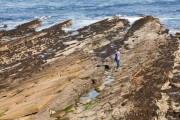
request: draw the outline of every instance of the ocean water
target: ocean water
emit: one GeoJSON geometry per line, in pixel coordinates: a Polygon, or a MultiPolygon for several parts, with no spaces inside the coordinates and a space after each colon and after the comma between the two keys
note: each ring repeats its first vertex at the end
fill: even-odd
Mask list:
{"type": "Polygon", "coordinates": [[[160,18],[162,24],[164,24],[166,28],[170,29],[170,31],[173,35],[176,32],[180,31],[180,0],[42,0],[44,1],[36,0],[0,0],[0,26],[4,24],[8,24],[8,27],[4,29],[7,30],[12,29],[18,25],[38,18],[43,21],[43,25],[35,30],[38,31],[56,24],[67,20],[72,19],[73,21],[73,25],[69,27],[65,28],[65,30],[75,30],[82,27],[93,23],[100,20],[107,18],[111,18],[115,16],[119,16],[120,17],[129,19],[131,23],[140,18],[139,16],[142,14],[148,15],[152,15],[153,17],[160,18]]]}

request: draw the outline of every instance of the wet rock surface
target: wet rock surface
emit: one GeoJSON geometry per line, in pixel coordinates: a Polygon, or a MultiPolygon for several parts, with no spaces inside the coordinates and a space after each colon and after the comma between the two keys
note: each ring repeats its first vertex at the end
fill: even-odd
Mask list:
{"type": "Polygon", "coordinates": [[[160,23],[159,19],[151,16],[145,16],[134,23],[131,27],[128,20],[115,17],[111,19],[106,19],[84,27],[74,31],[64,31],[63,28],[72,25],[74,21],[68,20],[46,29],[36,32],[36,28],[42,24],[38,19],[18,26],[15,29],[7,31],[0,31],[0,102],[0,120],[10,119],[19,120],[53,120],[58,119],[81,120],[117,120],[121,119],[138,120],[159,120],[180,119],[179,115],[180,109],[179,103],[180,93],[179,94],[180,86],[179,80],[180,76],[179,70],[180,62],[180,54],[179,33],[174,36],[170,35],[165,27],[160,23]],[[114,53],[116,48],[120,48],[121,54],[121,69],[115,69],[114,53]]]}

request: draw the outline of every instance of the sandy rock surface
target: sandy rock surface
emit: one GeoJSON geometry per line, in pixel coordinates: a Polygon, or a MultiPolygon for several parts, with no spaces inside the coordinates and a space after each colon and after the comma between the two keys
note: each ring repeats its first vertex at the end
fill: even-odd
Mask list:
{"type": "Polygon", "coordinates": [[[180,119],[179,103],[180,95],[180,84],[179,80],[180,76],[180,46],[179,33],[174,36],[168,33],[168,30],[160,23],[159,19],[151,16],[146,16],[136,21],[131,27],[128,20],[115,17],[111,19],[106,19],[74,31],[65,32],[63,28],[73,24],[73,21],[69,20],[46,29],[36,32],[36,27],[40,26],[43,22],[36,20],[18,26],[14,29],[9,31],[0,31],[0,113],[0,120],[62,120],[114,120],[124,119],[145,120],[159,120],[180,119]],[[114,53],[116,48],[120,48],[121,56],[121,65],[120,69],[115,69],[116,65],[114,59],[114,53]]]}

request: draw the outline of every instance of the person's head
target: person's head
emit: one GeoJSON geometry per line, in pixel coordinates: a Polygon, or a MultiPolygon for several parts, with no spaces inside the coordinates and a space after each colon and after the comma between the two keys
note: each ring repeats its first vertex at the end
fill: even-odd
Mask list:
{"type": "Polygon", "coordinates": [[[116,51],[119,51],[119,48],[117,48],[116,51]]]}

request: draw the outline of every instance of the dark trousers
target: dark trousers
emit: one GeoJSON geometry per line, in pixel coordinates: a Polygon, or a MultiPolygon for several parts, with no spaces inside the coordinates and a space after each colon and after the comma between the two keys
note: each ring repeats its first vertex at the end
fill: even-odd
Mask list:
{"type": "Polygon", "coordinates": [[[117,66],[118,69],[120,66],[120,60],[116,60],[117,66]]]}

